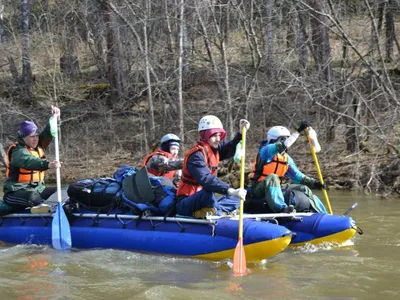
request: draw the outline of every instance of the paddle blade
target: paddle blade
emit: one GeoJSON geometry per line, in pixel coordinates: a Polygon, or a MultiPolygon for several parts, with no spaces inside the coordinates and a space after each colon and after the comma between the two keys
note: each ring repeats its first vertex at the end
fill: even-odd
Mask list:
{"type": "Polygon", "coordinates": [[[235,249],[233,261],[233,268],[234,276],[243,276],[247,274],[247,270],[245,254],[243,243],[243,239],[239,239],[237,245],[235,249]]]}
{"type": "Polygon", "coordinates": [[[70,227],[69,223],[62,206],[60,201],[58,202],[57,209],[53,217],[52,226],[52,245],[55,249],[59,250],[70,249],[71,247],[71,238],[70,227]]]}

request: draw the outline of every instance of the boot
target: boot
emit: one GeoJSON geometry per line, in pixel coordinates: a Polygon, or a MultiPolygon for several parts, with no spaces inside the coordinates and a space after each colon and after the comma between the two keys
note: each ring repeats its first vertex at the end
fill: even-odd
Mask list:
{"type": "Polygon", "coordinates": [[[45,204],[41,204],[36,206],[31,207],[30,212],[33,214],[38,214],[49,213],[51,208],[49,205],[45,204]]]}
{"type": "Polygon", "coordinates": [[[207,216],[211,216],[216,214],[216,209],[213,207],[204,207],[194,212],[193,215],[195,218],[200,219],[205,218],[207,216]]]}

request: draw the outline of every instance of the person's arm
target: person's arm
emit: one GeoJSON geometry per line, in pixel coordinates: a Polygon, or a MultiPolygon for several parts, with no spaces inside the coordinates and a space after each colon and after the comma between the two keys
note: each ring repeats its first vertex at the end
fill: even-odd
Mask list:
{"type": "Polygon", "coordinates": [[[177,159],[169,159],[166,157],[162,155],[153,155],[148,161],[146,165],[147,169],[152,170],[158,172],[164,173],[169,171],[182,169],[183,165],[183,158],[177,159]]]}
{"type": "Polygon", "coordinates": [[[226,195],[230,186],[226,183],[220,180],[215,176],[211,173],[205,162],[203,155],[199,150],[190,156],[187,162],[187,167],[190,174],[196,181],[200,185],[206,190],[208,191],[226,195]]]}
{"type": "Polygon", "coordinates": [[[29,151],[23,147],[17,147],[12,151],[10,165],[20,168],[26,169],[28,170],[43,171],[48,169],[51,167],[51,163],[48,160],[35,157],[29,151]]]}
{"type": "Polygon", "coordinates": [[[250,122],[245,119],[240,119],[239,124],[239,132],[236,133],[234,138],[231,141],[225,142],[220,143],[218,151],[219,151],[220,159],[221,160],[227,159],[233,157],[236,151],[236,147],[239,142],[241,141],[242,137],[242,129],[245,127],[247,131],[250,127],[250,122]]]}
{"type": "Polygon", "coordinates": [[[175,158],[173,159],[169,159],[167,162],[167,171],[175,170],[179,170],[182,169],[184,160],[184,158],[175,158]]]}
{"type": "Polygon", "coordinates": [[[232,140],[229,141],[221,142],[218,148],[219,153],[220,157],[220,160],[224,160],[233,157],[235,153],[237,144],[241,141],[241,133],[237,132],[235,136],[232,140]]]}
{"type": "Polygon", "coordinates": [[[316,188],[316,184],[317,180],[307,176],[300,171],[290,156],[288,156],[288,162],[289,168],[285,176],[291,179],[293,183],[298,184],[302,184],[307,186],[312,189],[316,188]]]}
{"type": "Polygon", "coordinates": [[[271,162],[274,156],[286,150],[286,148],[284,144],[280,142],[276,142],[278,143],[268,144],[265,146],[260,150],[260,154],[261,160],[267,163],[271,162]]]}
{"type": "Polygon", "coordinates": [[[39,136],[39,141],[38,145],[44,149],[45,150],[47,149],[53,138],[51,134],[50,127],[50,122],[48,122],[45,127],[42,131],[39,136]]]}
{"type": "MultiPolygon", "coordinates": [[[[47,122],[46,126],[40,134],[39,137],[39,146],[40,146],[45,150],[47,149],[53,138],[51,133],[50,120],[50,118],[48,122],[47,122]]],[[[53,117],[54,115],[57,119],[58,132],[60,132],[60,125],[61,125],[60,121],[60,117],[61,113],[59,108],[55,106],[51,105],[51,113],[53,117]]]]}

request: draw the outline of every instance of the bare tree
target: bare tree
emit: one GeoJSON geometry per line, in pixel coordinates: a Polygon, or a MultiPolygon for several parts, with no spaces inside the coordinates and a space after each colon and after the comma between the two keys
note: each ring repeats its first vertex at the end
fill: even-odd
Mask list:
{"type": "Polygon", "coordinates": [[[123,98],[123,92],[122,71],[119,64],[119,41],[117,37],[116,37],[114,20],[113,19],[113,13],[108,4],[107,5],[107,0],[103,0],[101,3],[101,9],[103,13],[103,21],[105,25],[106,29],[107,58],[108,73],[108,77],[112,91],[111,96],[112,105],[116,104],[118,100],[123,98]]]}
{"type": "Polygon", "coordinates": [[[184,7],[184,0],[179,0],[179,22],[178,45],[178,54],[179,52],[178,61],[178,72],[177,83],[178,91],[179,113],[179,131],[180,129],[179,135],[184,143],[184,122],[183,101],[182,86],[183,82],[183,78],[184,58],[185,55],[184,50],[184,36],[186,25],[185,27],[184,12],[185,14],[184,7]]]}
{"type": "Polygon", "coordinates": [[[272,72],[273,66],[273,59],[274,43],[273,45],[274,37],[273,39],[274,29],[273,19],[272,17],[274,5],[274,0],[267,0],[266,9],[266,13],[267,33],[267,63],[272,72]]]}
{"type": "Polygon", "coordinates": [[[74,77],[78,75],[80,71],[78,58],[76,54],[76,35],[75,31],[76,27],[76,20],[77,16],[76,12],[71,10],[65,14],[65,26],[64,30],[65,36],[64,44],[62,48],[63,55],[60,58],[60,68],[63,73],[68,77],[74,77]]]}
{"type": "Polygon", "coordinates": [[[4,34],[4,25],[3,16],[4,6],[2,0],[0,0],[0,44],[1,44],[5,41],[4,34]]]}
{"type": "Polygon", "coordinates": [[[22,56],[21,54],[22,62],[22,74],[21,78],[22,90],[22,98],[29,102],[31,95],[32,75],[30,58],[29,39],[29,18],[31,9],[30,0],[21,0],[21,46],[22,56]]]}

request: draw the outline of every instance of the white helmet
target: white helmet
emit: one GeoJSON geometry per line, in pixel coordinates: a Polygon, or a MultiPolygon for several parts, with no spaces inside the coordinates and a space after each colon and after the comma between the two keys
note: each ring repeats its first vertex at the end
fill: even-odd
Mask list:
{"type": "Polygon", "coordinates": [[[161,139],[160,144],[162,144],[170,141],[174,141],[179,142],[181,141],[179,137],[177,135],[171,133],[164,135],[161,139]]]}
{"type": "Polygon", "coordinates": [[[272,139],[273,140],[277,140],[280,137],[289,137],[291,134],[289,130],[285,127],[281,126],[275,126],[271,128],[270,128],[267,133],[267,142],[270,143],[272,139]]]}
{"type": "Polygon", "coordinates": [[[222,123],[219,118],[213,115],[207,115],[200,119],[198,126],[198,132],[205,130],[212,129],[223,129],[223,127],[222,123]]]}

